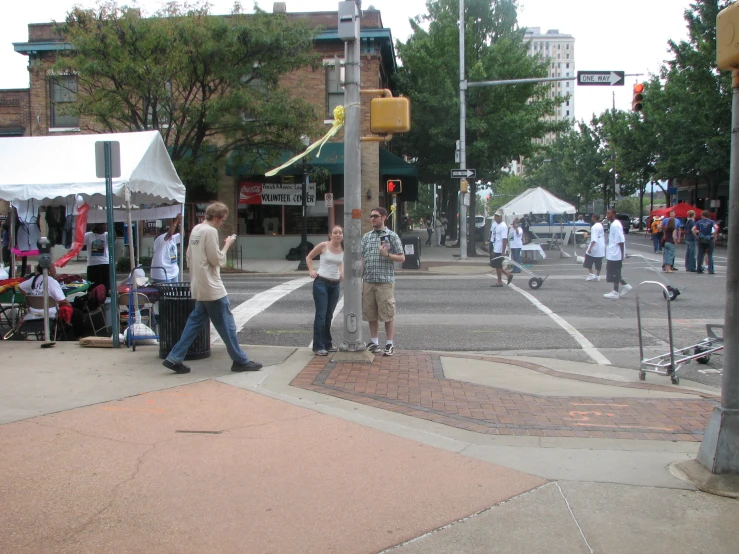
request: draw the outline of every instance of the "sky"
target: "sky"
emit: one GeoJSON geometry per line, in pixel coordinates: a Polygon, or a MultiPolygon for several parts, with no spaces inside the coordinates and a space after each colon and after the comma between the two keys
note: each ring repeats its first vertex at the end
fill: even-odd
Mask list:
{"type": "MultiPolygon", "coordinates": [[[[683,15],[692,0],[535,0],[519,0],[519,22],[521,26],[540,27],[542,31],[556,29],[575,38],[575,69],[582,71],[624,71],[628,74],[645,74],[640,77],[627,77],[625,87],[575,87],[575,119],[589,121],[591,117],[611,108],[614,102],[617,109],[630,110],[633,83],[659,72],[662,62],[669,57],[667,40],[679,41],[688,38],[683,15]]],[[[3,16],[0,20],[0,68],[0,89],[28,88],[27,58],[13,50],[12,42],[26,42],[28,38],[27,24],[63,20],[66,13],[77,3],[87,8],[95,5],[93,0],[29,0],[19,3],[3,0],[3,16]]],[[[363,0],[363,9],[373,6],[381,12],[384,26],[391,29],[394,40],[405,41],[412,31],[408,19],[426,12],[426,0],[363,0]]],[[[287,11],[336,11],[339,0],[287,0],[287,11]]],[[[163,3],[158,0],[120,1],[119,4],[139,5],[146,14],[155,11],[163,3]]],[[[231,11],[233,0],[210,0],[213,14],[225,14],[231,11]]],[[[265,11],[272,11],[273,0],[257,0],[256,4],[265,11]]],[[[242,0],[244,11],[251,11],[254,1],[242,0]]]]}

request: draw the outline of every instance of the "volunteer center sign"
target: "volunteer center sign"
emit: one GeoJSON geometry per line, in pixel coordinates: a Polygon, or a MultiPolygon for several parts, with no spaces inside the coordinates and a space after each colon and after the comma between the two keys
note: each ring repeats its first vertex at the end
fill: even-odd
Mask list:
{"type": "MultiPolygon", "coordinates": [[[[298,206],[302,205],[302,184],[257,183],[253,182],[242,182],[240,185],[240,204],[255,205],[285,205],[298,206]]],[[[308,183],[306,205],[314,206],[316,201],[316,183],[308,183]]]]}

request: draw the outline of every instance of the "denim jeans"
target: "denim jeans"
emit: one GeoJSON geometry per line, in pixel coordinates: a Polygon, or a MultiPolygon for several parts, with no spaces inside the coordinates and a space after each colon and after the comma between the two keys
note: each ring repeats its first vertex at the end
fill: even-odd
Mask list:
{"type": "Polygon", "coordinates": [[[691,241],[686,239],[685,269],[688,271],[696,271],[696,241],[694,240],[691,241]]]}
{"type": "Polygon", "coordinates": [[[701,244],[699,240],[698,244],[697,267],[698,272],[703,272],[703,265],[705,254],[708,253],[708,273],[714,273],[713,257],[714,243],[712,239],[708,245],[701,244]]]}
{"type": "Polygon", "coordinates": [[[225,344],[229,355],[234,362],[249,362],[248,357],[239,346],[235,321],[231,311],[228,296],[212,301],[196,301],[195,308],[188,318],[180,339],[167,356],[167,360],[173,363],[180,363],[184,360],[188,350],[191,345],[205,326],[211,321],[225,344]]]}
{"type": "Polygon", "coordinates": [[[652,237],[653,242],[654,246],[654,252],[657,253],[661,251],[662,250],[661,243],[662,235],[660,234],[653,234],[652,237]]]}
{"type": "Polygon", "coordinates": [[[675,243],[665,242],[663,249],[664,250],[663,259],[663,265],[668,265],[674,268],[675,254],[675,243]]]}
{"type": "Polygon", "coordinates": [[[326,350],[333,346],[331,331],[331,327],[333,314],[340,297],[340,287],[339,283],[333,284],[316,279],[313,284],[313,296],[316,310],[314,321],[313,344],[313,351],[326,350]]]}
{"type": "MultiPolygon", "coordinates": [[[[513,261],[514,261],[520,265],[521,263],[521,253],[522,249],[520,248],[511,248],[511,252],[513,261]]],[[[520,273],[521,270],[518,267],[514,266],[512,272],[515,273],[520,273]]]]}

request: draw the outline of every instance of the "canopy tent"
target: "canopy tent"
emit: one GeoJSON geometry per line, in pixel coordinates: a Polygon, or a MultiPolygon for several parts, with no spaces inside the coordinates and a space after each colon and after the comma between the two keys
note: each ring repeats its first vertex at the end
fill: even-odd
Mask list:
{"type": "Polygon", "coordinates": [[[507,219],[511,218],[511,216],[521,216],[531,214],[572,214],[576,213],[576,208],[572,205],[560,199],[541,187],[528,189],[512,200],[501,207],[507,219]]]}
{"type": "Polygon", "coordinates": [[[696,217],[699,218],[703,210],[693,206],[685,202],[680,202],[674,206],[652,210],[650,216],[653,218],[658,216],[663,217],[669,217],[671,211],[675,211],[676,218],[687,218],[687,212],[691,210],[695,212],[696,217]]]}
{"type": "Polygon", "coordinates": [[[4,138],[0,144],[0,198],[14,203],[35,199],[46,205],[64,205],[64,199],[72,195],[79,195],[91,206],[105,206],[106,194],[105,179],[96,177],[95,143],[99,141],[116,141],[120,143],[121,161],[121,176],[113,179],[114,203],[120,205],[129,200],[134,204],[182,204],[185,200],[185,188],[177,174],[158,130],[134,133],[96,134],[83,135],[4,138]],[[130,192],[130,197],[126,199],[126,191],[130,192]]]}

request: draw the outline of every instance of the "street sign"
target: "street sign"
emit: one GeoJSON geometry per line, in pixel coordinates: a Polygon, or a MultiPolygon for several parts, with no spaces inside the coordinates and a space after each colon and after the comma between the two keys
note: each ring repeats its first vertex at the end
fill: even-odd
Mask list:
{"type": "Polygon", "coordinates": [[[625,71],[577,71],[577,85],[598,86],[624,86],[625,71]]]}
{"type": "MultiPolygon", "coordinates": [[[[120,141],[110,141],[110,155],[111,173],[110,177],[117,178],[121,176],[121,168],[120,145],[120,141]]],[[[95,148],[96,176],[99,178],[106,178],[107,176],[105,170],[104,141],[95,141],[95,148]]]]}
{"type": "Polygon", "coordinates": [[[451,178],[474,178],[476,175],[476,169],[451,169],[451,178]]]}
{"type": "Polygon", "coordinates": [[[334,199],[333,198],[333,194],[331,193],[325,193],[325,203],[327,208],[332,208],[334,204],[333,203],[334,199]]]}

